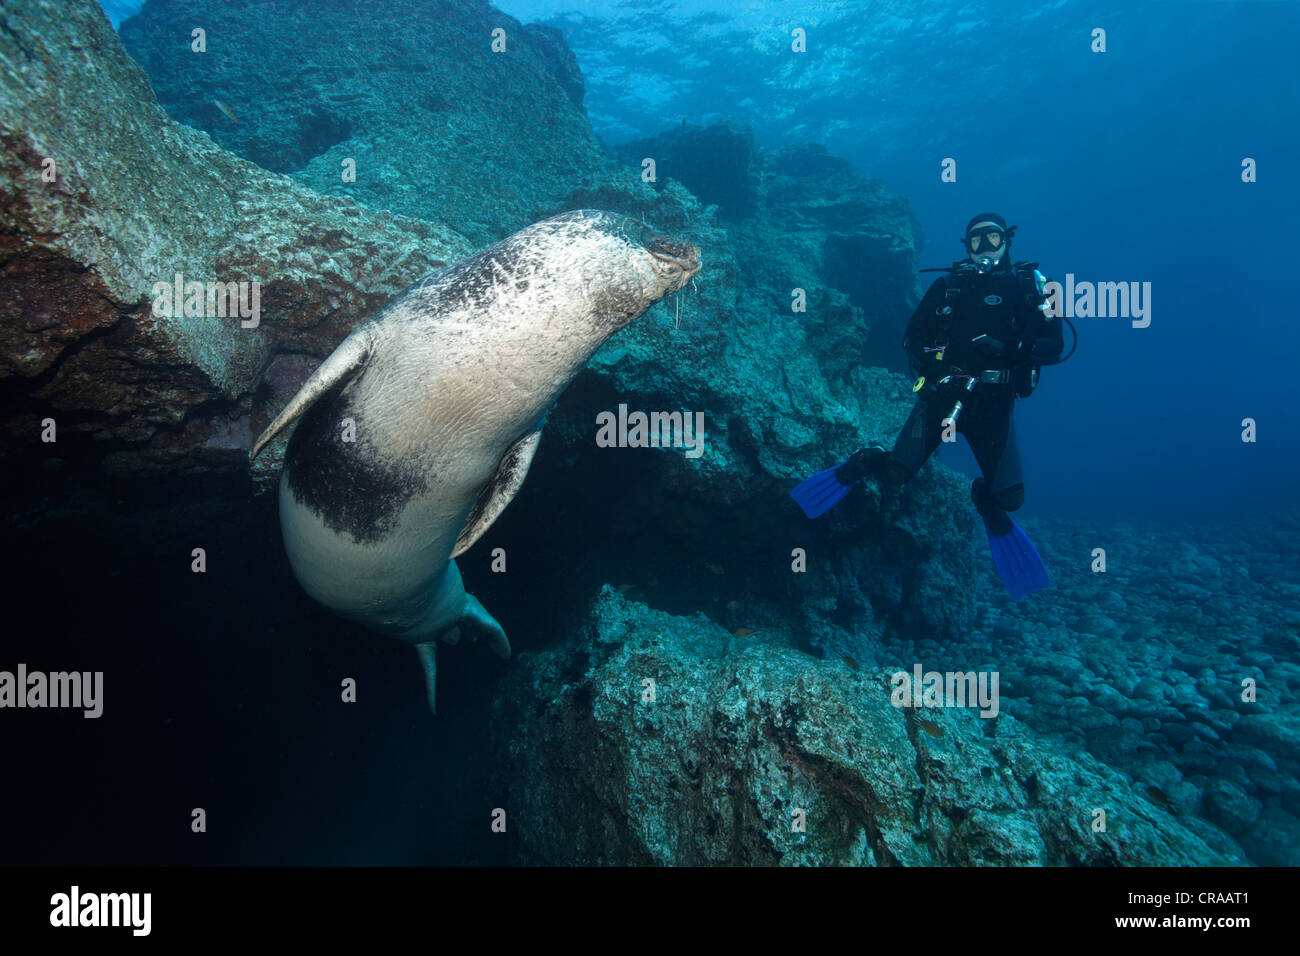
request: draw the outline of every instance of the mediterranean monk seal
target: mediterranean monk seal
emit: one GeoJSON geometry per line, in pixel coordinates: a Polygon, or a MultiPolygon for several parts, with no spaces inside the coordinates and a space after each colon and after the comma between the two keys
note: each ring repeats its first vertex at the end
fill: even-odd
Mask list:
{"type": "Polygon", "coordinates": [[[294,574],[310,596],[339,615],[416,646],[425,670],[429,703],[435,709],[436,641],[457,642],[462,628],[505,659],[511,652],[504,630],[474,597],[465,592],[454,558],[476,543],[517,492],[533,459],[545,413],[602,343],[665,296],[682,288],[700,269],[697,247],[671,238],[630,217],[598,210],[577,210],[548,218],[407,288],[352,332],[320,366],[251,447],[250,460],[291,423],[301,418],[289,442],[278,489],[283,542],[294,574]]]}

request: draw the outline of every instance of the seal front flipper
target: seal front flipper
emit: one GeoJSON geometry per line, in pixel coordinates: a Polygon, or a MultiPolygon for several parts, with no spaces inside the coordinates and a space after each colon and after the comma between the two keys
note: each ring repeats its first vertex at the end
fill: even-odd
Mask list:
{"type": "Polygon", "coordinates": [[[257,439],[250,452],[250,461],[256,458],[262,449],[281,431],[306,411],[322,396],[337,385],[351,379],[364,368],[370,357],[372,349],[371,329],[362,325],[347,337],[308,378],[286,407],[257,439]]]}
{"type": "Polygon", "coordinates": [[[541,437],[541,429],[537,428],[509,447],[501,459],[493,476],[480,492],[459,535],[451,555],[453,559],[469,549],[487,530],[514,497],[524,482],[541,437]]]}

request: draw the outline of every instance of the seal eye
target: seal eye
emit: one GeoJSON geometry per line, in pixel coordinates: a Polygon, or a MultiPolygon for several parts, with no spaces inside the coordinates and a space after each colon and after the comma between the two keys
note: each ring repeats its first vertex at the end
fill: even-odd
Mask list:
{"type": "Polygon", "coordinates": [[[674,258],[681,254],[681,244],[676,242],[666,235],[644,222],[638,221],[635,223],[639,228],[637,239],[641,246],[656,256],[674,258]]]}
{"type": "Polygon", "coordinates": [[[641,246],[655,258],[677,268],[693,276],[699,269],[699,250],[691,243],[672,238],[660,232],[644,222],[635,221],[640,230],[637,239],[641,246]]]}
{"type": "Polygon", "coordinates": [[[655,257],[672,262],[681,263],[690,258],[690,250],[688,244],[673,239],[663,234],[654,233],[643,240],[644,247],[655,257]]]}

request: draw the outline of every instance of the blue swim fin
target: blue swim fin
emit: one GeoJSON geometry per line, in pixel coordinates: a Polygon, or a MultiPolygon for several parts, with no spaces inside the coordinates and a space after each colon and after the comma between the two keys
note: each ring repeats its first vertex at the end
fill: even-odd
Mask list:
{"type": "Polygon", "coordinates": [[[1019,600],[1028,594],[1050,586],[1050,580],[1047,569],[1036,549],[1020,527],[1008,515],[1003,515],[1008,526],[1005,532],[997,535],[986,518],[985,525],[995,567],[1009,594],[1015,600],[1019,600]]]}
{"type": "Polygon", "coordinates": [[[810,519],[818,517],[828,511],[844,498],[852,488],[852,484],[844,484],[837,478],[837,471],[844,465],[841,463],[818,473],[804,480],[791,491],[791,496],[810,519]]]}

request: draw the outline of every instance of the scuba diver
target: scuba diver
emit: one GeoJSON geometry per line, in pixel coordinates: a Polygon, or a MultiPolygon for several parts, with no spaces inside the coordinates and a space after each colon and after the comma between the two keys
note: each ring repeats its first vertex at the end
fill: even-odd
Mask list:
{"type": "Polygon", "coordinates": [[[909,322],[902,342],[917,380],[913,390],[919,397],[891,452],[877,444],[861,449],[845,462],[806,479],[791,494],[810,519],[823,514],[839,502],[858,481],[874,477],[883,484],[900,487],[912,478],[939,445],[948,427],[965,435],[984,476],[972,483],[972,499],[985,524],[996,569],[1014,600],[1050,585],[1046,568],[1033,545],[1007,513],[1018,509],[1024,501],[1023,475],[1013,421],[1015,399],[1028,397],[1037,386],[1041,366],[1061,363],[1072,355],[1078,341],[1064,357],[1061,323],[1049,313],[1044,279],[1034,262],[1011,262],[1009,250],[1016,229],[995,213],[982,213],[971,219],[961,240],[968,258],[944,268],[921,270],[947,272],[930,286],[909,322]]]}

